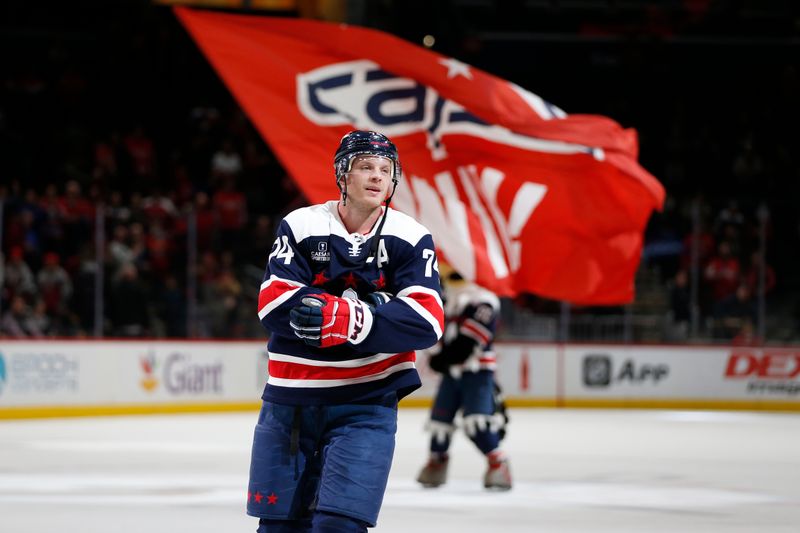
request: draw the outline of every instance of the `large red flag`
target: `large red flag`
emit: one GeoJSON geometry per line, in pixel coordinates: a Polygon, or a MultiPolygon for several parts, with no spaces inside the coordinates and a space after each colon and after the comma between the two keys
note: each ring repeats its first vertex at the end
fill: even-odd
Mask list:
{"type": "Polygon", "coordinates": [[[652,211],[663,204],[664,190],[658,181],[638,164],[636,131],[622,128],[608,117],[568,114],[521,87],[449,58],[375,30],[316,21],[214,13],[177,8],[175,12],[308,199],[315,203],[337,197],[332,158],[341,136],[353,128],[382,131],[397,144],[404,172],[392,205],[418,219],[432,231],[439,253],[465,277],[506,296],[523,291],[580,304],[620,304],[633,300],[633,280],[641,254],[643,230],[652,211]]]}

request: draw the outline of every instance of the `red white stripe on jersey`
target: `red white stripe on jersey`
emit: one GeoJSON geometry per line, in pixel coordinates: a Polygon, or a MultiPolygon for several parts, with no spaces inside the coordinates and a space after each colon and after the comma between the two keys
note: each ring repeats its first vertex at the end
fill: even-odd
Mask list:
{"type": "Polygon", "coordinates": [[[438,338],[442,337],[444,325],[444,316],[443,305],[439,294],[434,290],[421,286],[417,285],[405,288],[398,293],[396,297],[408,305],[431,325],[438,338]]]}
{"type": "Polygon", "coordinates": [[[272,274],[269,279],[263,282],[260,289],[258,301],[258,315],[261,320],[271,311],[293,296],[298,290],[306,286],[296,281],[280,278],[272,274]]]}
{"type": "Polygon", "coordinates": [[[459,333],[471,338],[477,342],[482,348],[486,347],[490,342],[492,338],[492,334],[491,331],[479,322],[471,318],[467,318],[460,324],[459,333]]]}
{"type": "Polygon", "coordinates": [[[416,355],[414,351],[395,354],[377,354],[373,356],[340,361],[329,361],[308,359],[289,355],[273,353],[269,353],[269,370],[268,383],[274,386],[304,388],[319,388],[338,387],[379,380],[399,371],[415,368],[416,355]]]}

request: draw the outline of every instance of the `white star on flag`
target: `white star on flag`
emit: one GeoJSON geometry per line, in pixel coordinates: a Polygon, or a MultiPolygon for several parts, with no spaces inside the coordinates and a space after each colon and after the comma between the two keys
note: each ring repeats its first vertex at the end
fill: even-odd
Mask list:
{"type": "Polygon", "coordinates": [[[446,78],[451,79],[461,75],[468,79],[472,79],[472,74],[470,71],[470,66],[453,58],[449,58],[445,59],[440,59],[439,63],[447,67],[448,70],[446,78]]]}

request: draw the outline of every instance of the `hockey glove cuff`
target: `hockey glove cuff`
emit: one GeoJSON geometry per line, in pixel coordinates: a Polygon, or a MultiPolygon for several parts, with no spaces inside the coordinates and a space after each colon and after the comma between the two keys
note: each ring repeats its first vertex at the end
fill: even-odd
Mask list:
{"type": "Polygon", "coordinates": [[[363,299],[373,310],[390,301],[393,297],[393,295],[389,293],[380,291],[376,291],[368,294],[363,299]]]}

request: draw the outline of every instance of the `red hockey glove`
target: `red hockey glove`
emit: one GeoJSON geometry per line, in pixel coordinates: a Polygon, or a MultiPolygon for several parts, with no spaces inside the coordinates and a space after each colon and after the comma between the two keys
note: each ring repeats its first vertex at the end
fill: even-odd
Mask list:
{"type": "Polygon", "coordinates": [[[358,344],[364,340],[371,330],[373,319],[372,313],[367,305],[357,300],[338,297],[323,293],[304,297],[301,301],[301,305],[295,306],[290,312],[290,324],[295,334],[307,344],[318,347],[329,347],[349,342],[353,344],[358,344]]]}

